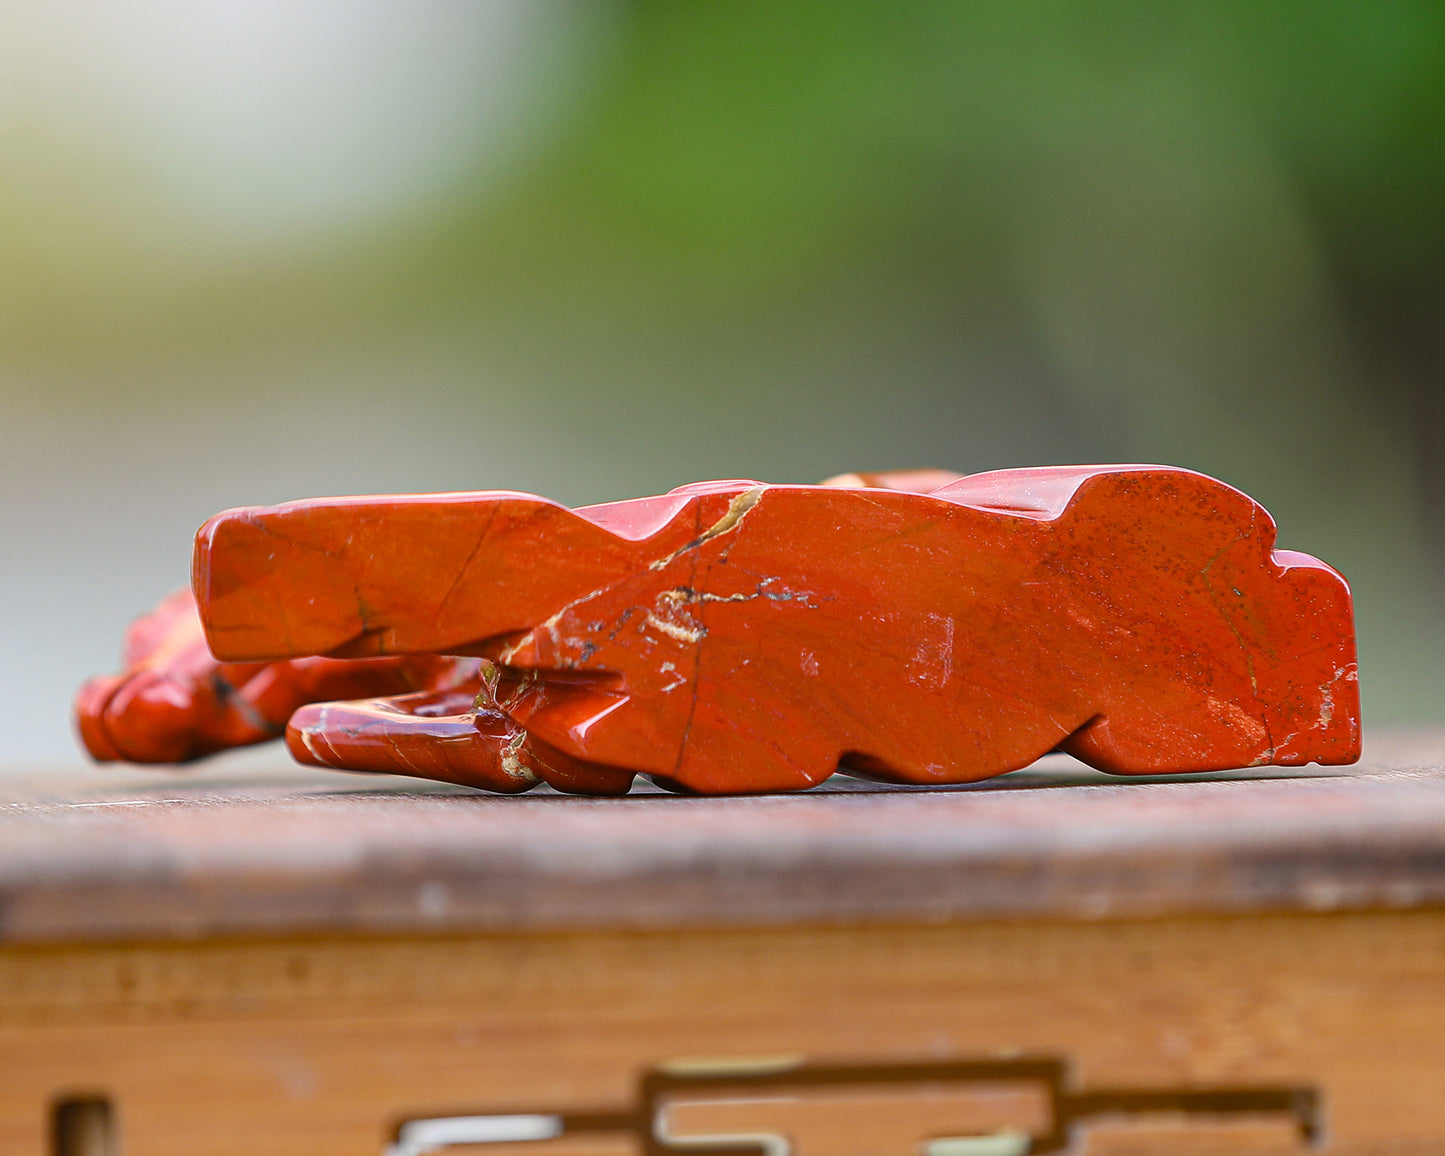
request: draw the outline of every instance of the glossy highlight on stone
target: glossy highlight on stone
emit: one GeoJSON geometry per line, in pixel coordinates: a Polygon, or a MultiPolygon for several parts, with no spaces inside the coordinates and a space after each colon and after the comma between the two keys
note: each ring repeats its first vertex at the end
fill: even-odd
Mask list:
{"type": "Polygon", "coordinates": [[[572,791],[619,792],[637,772],[678,790],[712,793],[805,789],[839,769],[891,781],[926,784],[971,781],[1021,767],[1056,748],[1117,774],[1187,772],[1265,764],[1344,763],[1359,757],[1359,716],[1350,596],[1342,577],[1313,557],[1274,549],[1275,524],[1257,503],[1222,483],[1182,469],[1125,466],[1021,469],[954,479],[926,493],[864,485],[774,486],[745,481],[695,484],[661,496],[573,511],[530,495],[504,493],[320,500],[218,515],[199,534],[194,582],[213,651],[226,662],[429,651],[483,656],[492,663],[469,709],[439,716],[398,703],[307,709],[294,717],[287,741],[304,761],[414,773],[512,790],[538,779],[572,791]],[[447,746],[439,719],[471,721],[466,745],[447,746]]]}

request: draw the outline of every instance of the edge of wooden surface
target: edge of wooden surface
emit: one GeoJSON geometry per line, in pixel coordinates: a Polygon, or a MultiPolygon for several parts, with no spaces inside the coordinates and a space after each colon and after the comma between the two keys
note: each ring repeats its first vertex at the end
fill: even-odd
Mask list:
{"type": "Polygon", "coordinates": [[[873,788],[838,780],[797,796],[686,798],[640,792],[619,800],[544,795],[502,797],[388,777],[360,778],[235,761],[184,776],[126,769],[0,780],[0,943],[167,939],[308,932],[391,933],[888,922],[944,922],[975,919],[1144,917],[1166,914],[1418,907],[1445,903],[1445,728],[1371,734],[1358,767],[1281,769],[1139,782],[1099,775],[1060,755],[989,783],[940,790],[873,788]]]}

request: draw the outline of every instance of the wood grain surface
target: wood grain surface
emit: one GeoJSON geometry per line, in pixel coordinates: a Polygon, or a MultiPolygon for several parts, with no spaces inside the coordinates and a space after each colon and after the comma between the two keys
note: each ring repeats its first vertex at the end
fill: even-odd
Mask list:
{"type": "Polygon", "coordinates": [[[1048,917],[1079,919],[1190,913],[1407,909],[1445,902],[1445,729],[1371,735],[1360,766],[1133,780],[1100,775],[1061,755],[984,784],[946,789],[880,788],[838,777],[809,792],[778,796],[695,799],[644,791],[621,799],[588,799],[541,793],[504,798],[404,780],[299,770],[254,774],[120,770],[0,780],[0,942],[25,943],[327,932],[391,933],[767,925],[1048,917]]]}
{"type": "MultiPolygon", "coordinates": [[[[513,798],[232,762],[184,776],[124,771],[8,780],[0,797],[0,1156],[380,1155],[403,1120],[453,1114],[573,1113],[642,1121],[645,1078],[691,1056],[756,1067],[759,1056],[858,1065],[875,1074],[977,1060],[1004,1073],[1032,1057],[1059,1064],[1079,1102],[1123,1088],[1167,1107],[1087,1118],[1073,1129],[1070,1156],[1281,1156],[1310,1150],[1296,1117],[1263,1110],[1184,1116],[1167,1104],[1223,1089],[1307,1095],[1319,1151],[1346,1156],[1439,1156],[1445,1138],[1445,731],[1374,736],[1360,768],[1118,782],[1060,758],[978,788],[905,791],[836,780],[806,795],[704,800],[651,794],[597,801],[544,794],[513,798]]],[[[786,1134],[794,1156],[923,1156],[930,1135],[1045,1130],[1058,1102],[1018,1081],[959,1088],[926,1080],[788,1094],[765,1087],[669,1108],[669,1134],[786,1134]]],[[[654,1156],[641,1123],[606,1134],[447,1150],[447,1156],[654,1156]]]]}
{"type": "MultiPolygon", "coordinates": [[[[0,1155],[33,1156],[46,1151],[47,1114],[58,1097],[103,1095],[112,1106],[123,1156],[379,1155],[398,1122],[418,1115],[635,1109],[642,1074],[679,1057],[802,1057],[878,1064],[1027,1055],[1059,1058],[1080,1090],[1122,1085],[1165,1092],[1226,1086],[1305,1087],[1320,1097],[1324,1151],[1349,1156],[1435,1156],[1445,1142],[1445,917],[1435,911],[1041,922],[1026,919],[950,925],[721,929],[332,938],[5,948],[0,957],[0,1155]]],[[[792,1111],[772,1097],[736,1096],[710,1120],[679,1118],[678,1131],[714,1125],[745,1132],[787,1125],[799,1156],[915,1155],[922,1132],[947,1125],[942,1105],[888,1107],[861,1088],[828,1111],[792,1111]]],[[[1305,1153],[1287,1120],[1242,1117],[1188,1122],[1165,1115],[1100,1121],[1085,1130],[1075,1154],[1305,1153]]],[[[455,1150],[464,1156],[641,1156],[637,1136],[579,1146],[515,1145],[455,1150]]],[[[1024,1124],[1041,1109],[1026,1102],[1024,1124]]]]}

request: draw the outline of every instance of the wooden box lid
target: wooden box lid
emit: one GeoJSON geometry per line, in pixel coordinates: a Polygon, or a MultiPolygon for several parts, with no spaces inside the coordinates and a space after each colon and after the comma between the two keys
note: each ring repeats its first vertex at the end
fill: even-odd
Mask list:
{"type": "Polygon", "coordinates": [[[1353,768],[1273,769],[1177,779],[1122,780],[1093,772],[1062,755],[988,783],[944,789],[877,787],[838,777],[806,794],[694,799],[648,792],[617,799],[587,799],[542,792],[510,798],[390,777],[348,776],[234,759],[180,774],[125,769],[0,779],[0,943],[351,932],[392,933],[942,921],[1007,918],[1090,919],[1168,914],[1412,907],[1445,902],[1445,729],[1370,734],[1363,763],[1353,768]]]}

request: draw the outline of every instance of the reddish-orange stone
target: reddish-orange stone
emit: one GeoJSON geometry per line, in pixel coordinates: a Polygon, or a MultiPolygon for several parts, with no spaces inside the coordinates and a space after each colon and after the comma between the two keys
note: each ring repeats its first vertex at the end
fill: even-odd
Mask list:
{"type": "Polygon", "coordinates": [[[612,795],[626,793],[635,777],[633,770],[598,765],[566,755],[530,734],[506,713],[521,684],[511,677],[504,687],[497,666],[479,659],[482,667],[475,678],[441,690],[365,701],[319,703],[299,708],[292,716],[286,731],[287,748],[300,763],[340,769],[404,774],[479,787],[508,794],[526,791],[541,782],[571,793],[612,795]]]}
{"type": "Polygon", "coordinates": [[[312,657],[277,663],[220,663],[209,653],[191,592],[182,589],[132,625],[125,639],[122,675],[91,678],[76,695],[75,716],[82,743],[94,760],[145,763],[183,763],[226,749],[272,740],[282,734],[292,713],[302,704],[336,698],[395,695],[418,688],[446,685],[473,675],[475,661],[424,654],[349,661],[312,657]]]}
{"type": "Polygon", "coordinates": [[[679,789],[713,793],[807,788],[838,769],[909,783],[959,783],[1013,770],[1058,747],[1101,769],[1122,773],[1187,772],[1263,764],[1346,763],[1359,757],[1359,712],[1350,594],[1339,574],[1310,556],[1274,550],[1275,524],[1255,501],[1189,470],[1123,466],[1004,471],[954,480],[927,494],[859,486],[846,477],[827,487],[710,482],[651,498],[573,511],[527,494],[495,493],[325,500],[220,514],[198,536],[194,582],[211,647],[222,661],[441,652],[495,658],[470,705],[454,696],[307,708],[291,720],[290,748],[308,762],[411,773],[515,791],[539,778],[567,790],[616,792],[640,772],[679,789]]]}
{"type": "MultiPolygon", "coordinates": [[[[491,697],[501,676],[492,667],[484,685],[479,660],[423,653],[369,658],[308,657],[279,661],[219,662],[208,649],[190,590],[174,593],[132,625],[125,640],[122,675],[92,679],[82,687],[74,706],[82,744],[97,761],[184,763],[224,749],[272,740],[290,723],[287,739],[299,761],[323,766],[417,774],[505,791],[527,789],[542,777],[563,789],[607,793],[626,791],[634,774],[572,759],[529,735],[503,713],[491,697]],[[352,696],[382,696],[369,701],[328,702],[352,696]]],[[[841,476],[824,484],[927,490],[955,480],[961,475],[937,469],[841,476]]],[[[407,512],[446,511],[457,506],[456,496],[384,498],[379,509],[394,531],[407,512]]],[[[371,500],[345,499],[302,505],[327,508],[318,521],[371,500]]],[[[623,518],[647,506],[633,502],[620,508],[623,518]]],[[[243,581],[246,597],[255,597],[257,584],[243,581]]],[[[605,519],[607,510],[597,506],[589,516],[605,519]]],[[[292,636],[286,650],[306,649],[292,636]]],[[[367,642],[352,646],[365,654],[367,642]]]]}

